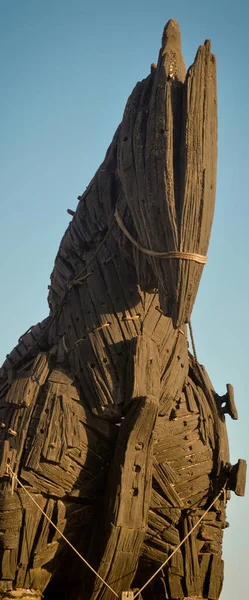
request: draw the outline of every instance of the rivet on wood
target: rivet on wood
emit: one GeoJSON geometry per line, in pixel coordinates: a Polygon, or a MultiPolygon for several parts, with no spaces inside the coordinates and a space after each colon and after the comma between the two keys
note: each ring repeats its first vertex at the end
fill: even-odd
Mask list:
{"type": "Polygon", "coordinates": [[[142,450],[143,448],[144,447],[142,442],[137,442],[135,445],[135,449],[138,450],[142,450]]]}
{"type": "Polygon", "coordinates": [[[65,336],[63,334],[62,339],[62,341],[64,349],[67,354],[69,353],[69,350],[66,344],[65,340],[65,336]]]}
{"type": "Polygon", "coordinates": [[[10,428],[9,427],[8,432],[9,434],[14,437],[17,435],[17,431],[14,430],[10,428]]]}
{"type": "Polygon", "coordinates": [[[138,496],[138,488],[131,488],[130,493],[130,495],[134,497],[137,496],[138,496]]]}
{"type": "Polygon", "coordinates": [[[122,592],[121,596],[121,600],[133,600],[134,596],[134,593],[131,591],[126,591],[122,592]]]}
{"type": "Polygon", "coordinates": [[[102,325],[94,328],[90,331],[93,333],[97,331],[99,331],[105,328],[110,326],[112,324],[109,322],[105,323],[102,325]]]}
{"type": "Polygon", "coordinates": [[[126,316],[128,317],[124,316],[122,317],[122,321],[127,321],[136,320],[140,319],[141,315],[139,314],[138,314],[134,316],[126,316]]]}
{"type": "Polygon", "coordinates": [[[158,306],[156,306],[155,309],[156,310],[163,315],[164,315],[164,314],[160,307],[158,306]]]}

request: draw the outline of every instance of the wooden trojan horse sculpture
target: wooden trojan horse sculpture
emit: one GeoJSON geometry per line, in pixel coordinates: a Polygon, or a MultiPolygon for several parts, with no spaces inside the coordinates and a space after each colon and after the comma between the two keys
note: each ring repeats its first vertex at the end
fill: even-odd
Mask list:
{"type": "Polygon", "coordinates": [[[231,385],[222,398],[216,394],[204,368],[188,350],[187,329],[206,257],[214,209],[217,135],[215,59],[207,42],[199,48],[194,62],[186,75],[177,23],[171,19],[165,28],[157,67],[153,65],[149,76],[135,87],[128,101],[123,118],[102,164],[83,195],[62,241],[55,262],[49,293],[50,316],[23,335],[3,365],[1,372],[1,463],[0,524],[1,563],[0,599],[19,598],[79,600],[110,600],[132,590],[142,590],[140,597],[147,599],[218,599],[223,581],[222,530],[226,527],[225,506],[231,488],[239,495],[244,494],[245,460],[230,466],[224,413],[237,418],[231,385]],[[96,570],[97,575],[84,563],[82,557],[96,570]]]}

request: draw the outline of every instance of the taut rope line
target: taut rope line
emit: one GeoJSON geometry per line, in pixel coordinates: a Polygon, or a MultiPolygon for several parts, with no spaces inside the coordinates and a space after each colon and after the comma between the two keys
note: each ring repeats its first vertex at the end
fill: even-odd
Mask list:
{"type": "Polygon", "coordinates": [[[145,248],[138,243],[132,236],[126,228],[120,215],[117,208],[115,210],[114,216],[120,228],[126,236],[136,248],[145,254],[156,258],[169,259],[176,259],[174,258],[180,259],[194,261],[201,264],[207,264],[207,256],[201,255],[197,253],[178,251],[158,252],[145,248]]]}
{"type": "Polygon", "coordinates": [[[208,513],[215,503],[219,498],[225,491],[227,482],[226,482],[222,489],[221,489],[219,493],[207,509],[188,533],[179,544],[167,558],[164,562],[140,589],[139,591],[134,594],[133,600],[138,597],[141,592],[146,588],[161,570],[165,567],[168,562],[172,557],[180,548],[190,536],[204,518],[208,513]]]}
{"type": "Polygon", "coordinates": [[[28,491],[18,478],[9,465],[7,463],[6,468],[7,472],[11,477],[11,483],[12,485],[11,490],[13,494],[14,489],[14,485],[15,481],[17,482],[36,506],[39,510],[49,522],[65,541],[78,556],[86,565],[107,588],[118,598],[120,597],[118,595],[109,585],[87,561],[77,550],[66,537],[53,522],[39,505],[33,497],[28,491]]]}

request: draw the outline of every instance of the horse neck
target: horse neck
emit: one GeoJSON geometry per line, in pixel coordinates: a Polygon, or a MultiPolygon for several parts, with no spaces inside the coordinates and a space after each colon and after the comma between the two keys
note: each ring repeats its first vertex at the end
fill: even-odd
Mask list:
{"type": "Polygon", "coordinates": [[[51,275],[51,282],[48,300],[52,313],[57,308],[70,284],[86,270],[91,257],[96,253],[108,231],[112,222],[116,203],[120,192],[120,183],[117,177],[117,144],[119,129],[118,129],[108,150],[105,159],[88,186],[85,192],[79,198],[79,203],[76,212],[63,237],[56,257],[53,271],[51,275]]]}

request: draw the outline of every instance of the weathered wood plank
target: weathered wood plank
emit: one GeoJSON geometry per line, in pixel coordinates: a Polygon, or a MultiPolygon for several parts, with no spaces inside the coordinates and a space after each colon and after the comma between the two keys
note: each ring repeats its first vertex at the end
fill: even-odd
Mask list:
{"type": "MultiPolygon", "coordinates": [[[[124,585],[129,589],[138,561],[140,548],[144,537],[150,500],[151,486],[152,451],[152,434],[158,407],[158,399],[152,396],[145,398],[140,397],[133,401],[127,414],[121,425],[113,461],[110,470],[107,494],[108,502],[106,520],[107,526],[106,539],[104,543],[105,550],[100,563],[100,574],[110,583],[115,582],[114,586],[117,592],[121,592],[124,585]],[[111,530],[107,523],[113,523],[111,530]],[[126,540],[124,549],[124,539],[126,540]]],[[[109,592],[98,584],[99,591],[94,593],[92,597],[97,598],[108,597],[109,592]]]]}
{"type": "Polygon", "coordinates": [[[140,397],[150,395],[159,398],[160,392],[160,373],[161,369],[160,360],[156,344],[148,337],[144,335],[141,335],[135,339],[132,347],[130,351],[130,357],[127,368],[126,399],[126,404],[140,397]]]}
{"type": "Polygon", "coordinates": [[[34,362],[30,373],[25,377],[20,377],[16,380],[14,380],[10,388],[6,397],[6,403],[12,403],[23,406],[29,406],[31,402],[35,402],[41,386],[45,383],[49,373],[49,363],[48,358],[46,354],[38,354],[34,362]]]}

